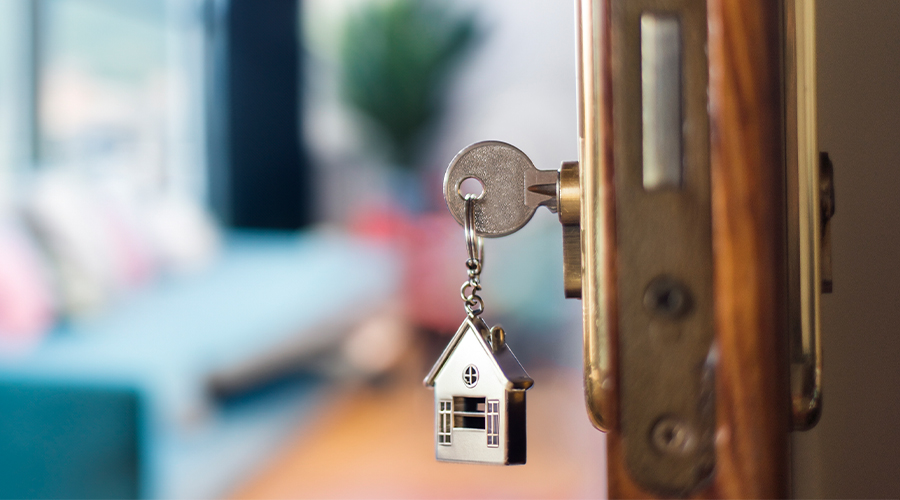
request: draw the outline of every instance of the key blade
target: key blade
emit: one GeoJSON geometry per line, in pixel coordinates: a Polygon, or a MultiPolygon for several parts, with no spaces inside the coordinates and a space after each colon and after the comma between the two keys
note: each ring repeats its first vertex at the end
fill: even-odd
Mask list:
{"type": "Polygon", "coordinates": [[[535,169],[524,172],[525,184],[525,204],[535,209],[540,206],[545,206],[553,213],[557,213],[557,199],[558,171],[544,171],[535,169]]]}

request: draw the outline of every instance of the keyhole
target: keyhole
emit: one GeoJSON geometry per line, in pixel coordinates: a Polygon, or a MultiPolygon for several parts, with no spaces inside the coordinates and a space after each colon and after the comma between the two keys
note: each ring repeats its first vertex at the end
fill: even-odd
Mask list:
{"type": "Polygon", "coordinates": [[[475,177],[466,177],[459,184],[457,191],[461,198],[465,199],[468,194],[474,195],[476,199],[482,198],[484,194],[484,186],[481,180],[475,177]]]}

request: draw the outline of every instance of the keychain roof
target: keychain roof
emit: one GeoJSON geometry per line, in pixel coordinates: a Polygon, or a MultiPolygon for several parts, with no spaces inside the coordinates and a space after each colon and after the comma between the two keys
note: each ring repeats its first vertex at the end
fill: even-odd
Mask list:
{"type": "Polygon", "coordinates": [[[474,335],[487,354],[497,372],[507,380],[507,390],[526,390],[532,386],[534,382],[525,371],[505,341],[496,341],[496,348],[491,346],[486,339],[491,338],[491,331],[482,319],[469,315],[463,322],[460,327],[423,382],[428,387],[434,387],[435,380],[446,362],[458,346],[461,340],[468,334],[474,335]]]}

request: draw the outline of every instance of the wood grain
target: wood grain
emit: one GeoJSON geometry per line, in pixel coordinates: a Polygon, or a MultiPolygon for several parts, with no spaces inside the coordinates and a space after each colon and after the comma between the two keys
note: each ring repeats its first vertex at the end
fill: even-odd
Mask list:
{"type": "MultiPolygon", "coordinates": [[[[716,335],[719,357],[716,373],[716,472],[709,486],[695,494],[694,498],[773,498],[789,496],[789,400],[785,337],[784,222],[780,48],[780,6],[778,0],[708,0],[710,83],[712,226],[716,335]]],[[[614,425],[607,438],[609,498],[653,498],[652,494],[640,488],[630,476],[622,456],[622,435],[614,425]]],[[[611,168],[614,152],[607,133],[601,137],[600,176],[610,198],[614,197],[611,168]]],[[[610,57],[609,36],[597,37],[601,57],[610,57]]],[[[594,6],[607,21],[611,0],[596,0],[594,6]]],[[[611,110],[615,96],[603,89],[600,108],[611,110]]],[[[606,276],[615,276],[615,258],[607,261],[606,276]]],[[[612,346],[618,345],[616,329],[610,331],[612,346]]],[[[601,75],[599,85],[609,85],[608,79],[601,75]]],[[[615,367],[619,358],[613,351],[611,362],[615,367]]],[[[604,319],[615,326],[615,318],[604,319]]],[[[601,64],[602,73],[610,68],[601,64]]]]}
{"type": "Polygon", "coordinates": [[[713,204],[713,238],[717,336],[720,358],[717,374],[718,464],[717,490],[722,497],[785,498],[789,493],[789,432],[790,414],[785,337],[784,218],[780,50],[779,46],[780,6],[777,0],[742,2],[727,0],[708,0],[710,72],[711,168],[713,204]]]}

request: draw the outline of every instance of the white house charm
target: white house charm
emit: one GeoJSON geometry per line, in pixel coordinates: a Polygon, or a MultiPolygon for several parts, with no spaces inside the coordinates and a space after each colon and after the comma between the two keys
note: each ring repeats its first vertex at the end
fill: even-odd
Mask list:
{"type": "Polygon", "coordinates": [[[489,330],[483,320],[475,315],[468,315],[424,381],[425,385],[434,389],[436,459],[445,461],[511,465],[526,463],[526,404],[525,391],[533,385],[533,381],[521,366],[505,341],[505,334],[499,326],[489,330]]]}
{"type": "Polygon", "coordinates": [[[460,294],[465,304],[466,318],[424,381],[425,385],[434,389],[436,459],[444,461],[496,464],[524,464],[526,460],[526,409],[525,391],[533,385],[533,381],[524,370],[506,343],[504,330],[498,325],[491,329],[479,317],[484,309],[484,302],[477,292],[481,290],[480,277],[483,259],[482,239],[475,232],[474,195],[465,195],[464,228],[468,257],[466,264],[468,279],[461,287],[460,294]]]}

